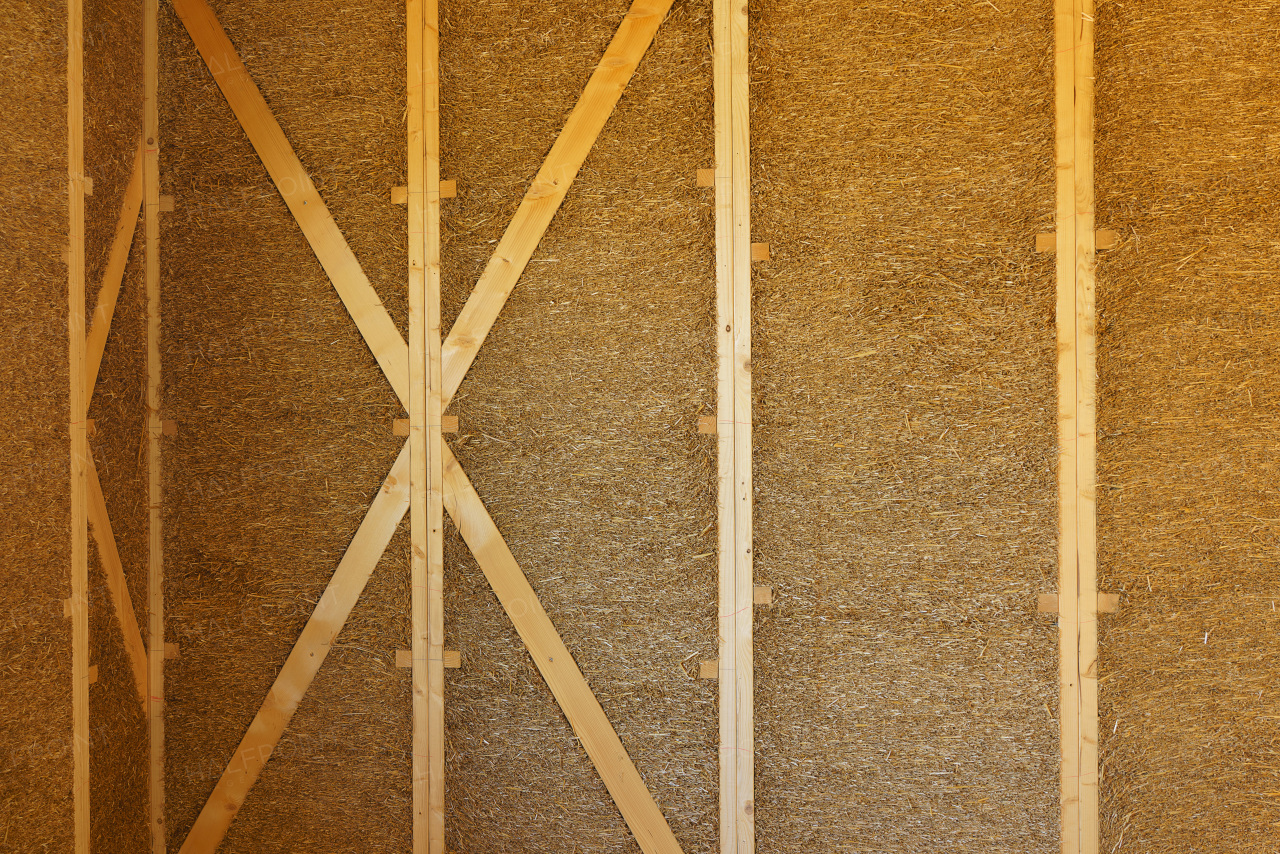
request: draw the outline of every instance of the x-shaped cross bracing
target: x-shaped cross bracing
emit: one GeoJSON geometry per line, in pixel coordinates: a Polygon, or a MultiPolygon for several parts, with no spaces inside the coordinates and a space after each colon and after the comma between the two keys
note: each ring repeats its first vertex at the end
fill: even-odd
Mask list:
{"type": "MultiPolygon", "coordinates": [[[[440,442],[444,504],[602,778],[640,846],[648,854],[673,854],[682,850],[630,758],[469,479],[446,444],[440,442]]],[[[673,0],[635,0],[441,347],[439,411],[448,405],[670,7],[673,0]]],[[[172,4],[397,395],[408,411],[411,399],[409,347],[396,328],[206,0],[174,0],[172,4]]],[[[182,846],[181,854],[213,854],[282,734],[410,504],[410,443],[405,444],[264,702],[182,846]]]]}

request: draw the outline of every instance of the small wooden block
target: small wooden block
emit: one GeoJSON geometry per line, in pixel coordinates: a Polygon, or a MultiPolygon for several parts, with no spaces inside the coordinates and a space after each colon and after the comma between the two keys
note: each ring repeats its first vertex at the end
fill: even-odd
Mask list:
{"type": "Polygon", "coordinates": [[[179,644],[174,642],[164,642],[164,658],[167,660],[178,660],[180,656],[179,653],[179,644]]]}
{"type": "Polygon", "coordinates": [[[439,184],[439,197],[442,199],[455,198],[457,194],[457,184],[456,180],[441,180],[439,184]]]}
{"type": "Polygon", "coordinates": [[[1095,232],[1095,248],[1098,250],[1110,250],[1115,248],[1119,242],[1120,236],[1117,231],[1110,229],[1100,229],[1095,232]]]}
{"type": "MultiPolygon", "coordinates": [[[[445,669],[461,669],[461,655],[459,650],[443,650],[443,661],[445,669]]],[[[400,649],[396,651],[396,664],[397,668],[406,669],[411,669],[413,664],[412,654],[411,650],[400,649]]]]}
{"type": "Polygon", "coordinates": [[[176,420],[163,420],[161,424],[162,430],[162,434],[166,436],[175,436],[178,431],[178,426],[176,420]]]}
{"type": "Polygon", "coordinates": [[[95,684],[98,679],[99,669],[97,664],[89,666],[88,673],[88,680],[89,684],[95,684]]]}
{"type": "Polygon", "coordinates": [[[771,586],[757,585],[753,589],[753,603],[756,605],[773,605],[773,589],[771,586]]]}
{"type": "Polygon", "coordinates": [[[390,199],[392,204],[402,205],[407,204],[407,187],[403,186],[393,186],[390,191],[390,199]]]}
{"type": "Polygon", "coordinates": [[[1059,609],[1059,598],[1057,594],[1039,594],[1037,598],[1037,608],[1040,613],[1057,613],[1059,609]]]}
{"type": "Polygon", "coordinates": [[[86,176],[83,183],[84,189],[84,194],[87,196],[92,196],[94,191],[94,182],[93,178],[86,176]]]}
{"type": "Polygon", "coordinates": [[[704,661],[700,662],[699,669],[699,678],[706,679],[718,679],[718,659],[716,660],[704,661]]]}
{"type": "Polygon", "coordinates": [[[1098,613],[1116,613],[1119,609],[1120,599],[1119,594],[1109,593],[1097,593],[1097,609],[1098,613]]]}
{"type": "Polygon", "coordinates": [[[768,243],[752,243],[750,249],[750,257],[753,262],[770,260],[770,249],[768,243]]]}
{"type": "MultiPolygon", "coordinates": [[[[459,420],[457,415],[444,415],[441,419],[441,429],[443,433],[457,433],[459,430],[459,420]]],[[[410,419],[398,418],[393,421],[393,435],[397,436],[408,437],[410,430],[410,419]]]]}
{"type": "Polygon", "coordinates": [[[714,187],[715,179],[715,169],[697,169],[697,186],[704,188],[714,187]]]}
{"type": "Polygon", "coordinates": [[[698,433],[703,434],[714,434],[718,433],[718,428],[716,416],[698,416],[697,423],[698,433]]]}
{"type": "Polygon", "coordinates": [[[64,263],[69,265],[71,260],[71,251],[69,246],[64,245],[62,249],[62,259],[64,263]]]}
{"type": "Polygon", "coordinates": [[[63,605],[63,614],[64,618],[70,618],[73,614],[72,602],[71,598],[62,599],[63,605]]]}
{"type": "Polygon", "coordinates": [[[1040,233],[1036,235],[1035,242],[1035,251],[1038,253],[1051,253],[1056,251],[1056,233],[1040,233]]]}
{"type": "Polygon", "coordinates": [[[161,212],[173,212],[175,209],[175,197],[172,195],[161,195],[159,198],[159,205],[158,210],[161,212]]]}
{"type": "Polygon", "coordinates": [[[94,438],[96,435],[96,424],[94,419],[86,419],[86,433],[89,438],[94,438]]]}

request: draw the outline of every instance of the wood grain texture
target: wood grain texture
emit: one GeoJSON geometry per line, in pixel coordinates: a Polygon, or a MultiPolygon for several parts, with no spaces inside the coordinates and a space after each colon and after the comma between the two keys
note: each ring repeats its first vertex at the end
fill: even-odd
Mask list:
{"type": "Polygon", "coordinates": [[[180,854],[214,854],[329,652],[410,504],[410,449],[406,443],[378,493],[262,705],[182,845],[180,854]]]}
{"type": "Polygon", "coordinates": [[[86,373],[87,403],[91,403],[96,381],[117,302],[125,269],[141,209],[143,190],[142,183],[142,141],[140,137],[129,181],[125,189],[118,221],[100,285],[86,344],[86,373]]]}
{"type": "Polygon", "coordinates": [[[164,574],[161,463],[163,426],[161,419],[162,370],[161,343],[162,338],[159,227],[159,157],[158,56],[159,0],[143,0],[143,134],[144,276],[146,303],[146,414],[148,501],[148,638],[149,821],[153,854],[166,852],[165,805],[164,667],[165,657],[164,574]]]}
{"type": "Polygon", "coordinates": [[[438,0],[409,0],[407,4],[408,180],[410,411],[412,553],[411,558],[411,600],[413,747],[412,751],[413,847],[415,854],[444,854],[443,599],[443,504],[440,463],[441,428],[440,407],[440,240],[438,0]]]}
{"type": "Polygon", "coordinates": [[[90,789],[88,565],[88,475],[89,455],[87,430],[86,335],[84,121],[84,71],[83,0],[67,0],[68,241],[68,298],[69,418],[71,563],[69,568],[72,654],[72,760],[73,842],[75,854],[88,854],[90,847],[90,789]]]}
{"type": "Polygon", "coordinates": [[[682,849],[577,665],[459,463],[446,444],[444,448],[444,500],[447,509],[581,743],[591,759],[642,851],[648,854],[675,854],[682,849]]]}
{"type": "Polygon", "coordinates": [[[400,400],[408,407],[408,369],[407,346],[327,208],[225,32],[205,0],[174,0],[173,6],[310,245],[400,400]]]}
{"type": "Polygon", "coordinates": [[[1055,8],[1055,92],[1057,182],[1056,251],[1059,412],[1059,592],[1061,771],[1061,850],[1066,854],[1096,854],[1099,845],[1097,659],[1096,526],[1096,357],[1094,311],[1094,269],[1095,239],[1093,169],[1093,0],[1057,0],[1055,8]]]}
{"type": "Polygon", "coordinates": [[[754,851],[754,719],[752,501],[751,300],[751,263],[760,253],[751,245],[748,55],[748,21],[744,5],[720,0],[715,5],[713,64],[716,156],[715,203],[717,282],[718,417],[719,423],[718,475],[720,779],[720,851],[741,854],[754,851]]]}
{"type": "Polygon", "coordinates": [[[94,460],[90,457],[88,465],[88,518],[98,555],[121,630],[124,647],[135,683],[135,687],[145,715],[148,709],[147,691],[148,683],[148,657],[147,648],[140,631],[99,479],[94,460]]]}
{"type": "Polygon", "coordinates": [[[634,0],[619,28],[560,133],[442,346],[445,403],[455,394],[483,342],[556,213],[583,164],[674,0],[634,0]]]}

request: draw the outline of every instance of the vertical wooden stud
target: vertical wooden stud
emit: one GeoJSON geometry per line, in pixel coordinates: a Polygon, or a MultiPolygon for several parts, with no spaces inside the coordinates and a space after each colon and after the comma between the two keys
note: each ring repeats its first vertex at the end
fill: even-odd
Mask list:
{"type": "Polygon", "coordinates": [[[717,0],[714,8],[715,210],[717,257],[717,306],[719,459],[718,463],[719,571],[720,836],[722,853],[746,854],[754,851],[753,593],[752,554],[751,312],[750,173],[747,57],[748,23],[746,4],[732,0],[717,0]]]}
{"type": "Polygon", "coordinates": [[[440,346],[440,239],[438,0],[407,0],[408,37],[409,152],[407,193],[409,241],[409,336],[412,560],[413,760],[413,847],[415,854],[444,854],[443,606],[443,489],[441,455],[442,425],[440,346]]]}
{"type": "Polygon", "coordinates": [[[145,243],[144,272],[146,299],[146,402],[149,522],[148,527],[148,715],[150,760],[149,765],[149,821],[152,854],[164,854],[166,849],[164,763],[164,677],[165,645],[161,470],[161,334],[159,244],[159,125],[157,96],[158,74],[158,0],[143,0],[144,95],[143,102],[143,195],[145,243]]]}
{"type": "Polygon", "coordinates": [[[71,550],[70,574],[72,634],[73,843],[76,854],[88,854],[90,847],[90,811],[88,599],[88,460],[86,361],[86,330],[84,125],[83,0],[68,0],[67,61],[68,141],[68,260],[69,418],[71,550]]]}
{"type": "Polygon", "coordinates": [[[1097,854],[1099,843],[1097,666],[1096,525],[1096,381],[1094,305],[1095,228],[1093,174],[1093,0],[1055,0],[1056,72],[1057,243],[1056,248],[1060,459],[1059,464],[1060,527],[1059,568],[1061,795],[1061,850],[1066,854],[1097,854]]]}

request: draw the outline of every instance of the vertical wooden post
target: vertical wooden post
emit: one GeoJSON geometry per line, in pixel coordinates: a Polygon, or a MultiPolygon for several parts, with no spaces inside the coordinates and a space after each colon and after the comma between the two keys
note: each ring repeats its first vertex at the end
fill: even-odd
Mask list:
{"type": "Polygon", "coordinates": [[[69,402],[71,557],[70,575],[72,634],[72,710],[74,851],[78,854],[88,854],[90,846],[90,809],[88,599],[88,474],[89,454],[87,429],[86,330],[84,131],[83,0],[68,0],[67,60],[69,297],[68,310],[69,366],[69,402]]]}
{"type": "Polygon", "coordinates": [[[408,118],[409,344],[412,556],[411,561],[412,606],[413,802],[413,849],[416,854],[444,854],[443,667],[443,510],[440,337],[438,0],[407,0],[408,118]]]}
{"type": "Polygon", "coordinates": [[[748,70],[748,23],[746,5],[738,0],[716,0],[714,9],[715,193],[717,264],[718,424],[719,602],[720,832],[722,853],[748,854],[754,850],[754,736],[753,701],[752,442],[751,374],[750,189],[748,70]]]}
{"type": "Polygon", "coordinates": [[[445,854],[444,825],[444,616],[443,595],[444,573],[443,540],[444,513],[443,468],[443,394],[441,316],[440,215],[439,17],[438,0],[425,0],[424,56],[425,172],[426,220],[425,224],[427,383],[427,457],[429,490],[427,496],[427,616],[428,688],[427,721],[429,854],[445,854]]]}
{"type": "Polygon", "coordinates": [[[1057,251],[1057,304],[1060,456],[1059,465],[1060,528],[1059,577],[1061,772],[1061,850],[1066,854],[1097,854],[1099,840],[1097,666],[1096,519],[1096,375],[1094,305],[1093,72],[1094,0],[1055,0],[1056,71],[1057,251]]]}
{"type": "Polygon", "coordinates": [[[158,70],[158,0],[144,0],[143,11],[144,88],[143,109],[143,182],[147,357],[146,397],[149,525],[148,530],[148,713],[150,760],[149,767],[149,819],[153,854],[164,854],[166,847],[164,816],[165,800],[164,771],[164,613],[161,469],[161,397],[159,227],[159,126],[157,96],[158,70]]]}

